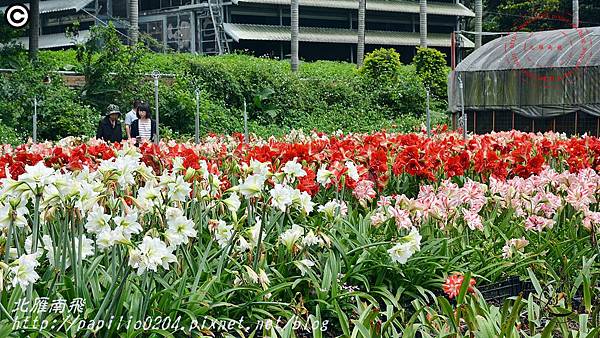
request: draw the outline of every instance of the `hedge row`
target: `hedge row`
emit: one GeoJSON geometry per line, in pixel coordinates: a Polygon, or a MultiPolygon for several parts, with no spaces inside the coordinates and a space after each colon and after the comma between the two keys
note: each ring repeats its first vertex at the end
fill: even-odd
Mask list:
{"type": "MultiPolygon", "coordinates": [[[[92,135],[94,127],[107,103],[118,103],[124,112],[129,110],[132,98],[141,98],[154,104],[153,83],[140,75],[155,70],[175,75],[173,81],[160,81],[160,112],[164,135],[190,136],[194,133],[195,88],[201,89],[201,132],[229,133],[242,131],[244,101],[249,115],[249,130],[262,136],[283,134],[292,129],[317,130],[327,132],[338,130],[351,131],[367,131],[385,128],[391,130],[412,130],[424,121],[425,99],[425,88],[413,65],[395,65],[396,53],[391,50],[377,50],[365,62],[366,69],[357,70],[352,63],[322,61],[302,64],[297,74],[291,73],[288,62],[236,54],[217,57],[207,57],[188,54],[156,54],[143,49],[121,45],[118,39],[114,39],[108,29],[95,34],[105,45],[92,41],[76,50],[41,52],[39,61],[33,66],[22,58],[18,71],[11,75],[0,77],[0,108],[4,112],[0,124],[0,130],[11,129],[16,133],[3,133],[5,142],[14,142],[10,138],[22,139],[31,133],[31,97],[36,95],[45,102],[40,107],[40,138],[55,139],[69,135],[92,135]],[[68,90],[58,75],[52,75],[52,85],[41,85],[41,79],[53,70],[70,70],[84,73],[88,78],[88,85],[80,90],[68,90]]],[[[434,111],[434,123],[446,123],[444,102],[436,101],[431,104],[434,111]]]]}

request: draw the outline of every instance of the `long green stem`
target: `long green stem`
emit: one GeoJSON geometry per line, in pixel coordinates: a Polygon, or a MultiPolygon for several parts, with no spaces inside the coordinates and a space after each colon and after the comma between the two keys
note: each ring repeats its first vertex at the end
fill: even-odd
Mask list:
{"type": "Polygon", "coordinates": [[[8,264],[8,262],[10,255],[10,247],[12,239],[12,233],[13,223],[12,219],[11,219],[8,229],[7,240],[5,246],[5,252],[4,263],[8,264]]]}
{"type": "Polygon", "coordinates": [[[37,251],[38,244],[39,228],[39,212],[40,196],[36,194],[35,198],[34,207],[34,219],[32,233],[32,245],[31,252],[33,253],[37,251]]]}

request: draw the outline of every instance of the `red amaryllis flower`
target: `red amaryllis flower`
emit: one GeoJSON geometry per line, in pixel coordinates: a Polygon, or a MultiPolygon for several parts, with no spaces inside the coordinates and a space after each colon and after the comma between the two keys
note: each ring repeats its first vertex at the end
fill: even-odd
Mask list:
{"type": "Polygon", "coordinates": [[[297,187],[300,191],[304,191],[308,193],[312,196],[316,195],[320,188],[316,181],[316,175],[315,173],[312,169],[308,168],[304,168],[307,173],[304,177],[299,178],[299,183],[297,187]]]}
{"type": "MultiPolygon", "coordinates": [[[[449,300],[455,297],[459,294],[464,278],[463,274],[456,273],[448,277],[442,287],[444,291],[448,296],[449,300]]],[[[474,287],[477,281],[473,278],[471,278],[469,284],[469,288],[468,286],[467,292],[474,293],[474,287]]]]}

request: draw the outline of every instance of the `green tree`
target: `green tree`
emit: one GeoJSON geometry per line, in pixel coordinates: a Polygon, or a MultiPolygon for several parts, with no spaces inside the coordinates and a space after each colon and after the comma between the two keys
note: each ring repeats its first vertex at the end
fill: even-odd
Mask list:
{"type": "Polygon", "coordinates": [[[449,70],[446,64],[446,55],[437,50],[432,48],[418,48],[412,63],[415,65],[416,71],[424,86],[430,89],[430,93],[437,99],[445,99],[447,88],[447,77],[449,70]]]}
{"type": "Polygon", "coordinates": [[[122,101],[123,97],[137,89],[143,80],[141,69],[141,60],[148,51],[141,43],[131,46],[125,45],[121,40],[115,28],[112,23],[107,27],[97,25],[91,28],[90,38],[83,44],[77,45],[77,59],[81,64],[86,83],[82,90],[83,100],[100,111],[104,111],[108,104],[115,103],[123,105],[130,103],[122,101]]]}

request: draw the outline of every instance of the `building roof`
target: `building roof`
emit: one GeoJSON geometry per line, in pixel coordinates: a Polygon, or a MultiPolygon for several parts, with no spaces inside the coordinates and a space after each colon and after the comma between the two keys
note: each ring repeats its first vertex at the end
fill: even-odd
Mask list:
{"type": "MultiPolygon", "coordinates": [[[[277,26],[259,25],[224,23],[224,31],[237,42],[241,40],[266,41],[290,41],[291,37],[290,26],[277,26]]],[[[331,28],[301,27],[299,34],[299,40],[305,42],[343,43],[356,44],[358,39],[358,34],[356,30],[331,28]]],[[[391,31],[366,31],[365,36],[366,44],[375,45],[416,46],[420,45],[420,38],[419,33],[391,31]]],[[[451,47],[451,39],[450,34],[442,34],[430,33],[428,36],[428,45],[434,47],[451,47]]],[[[465,44],[467,48],[474,48],[473,42],[467,40],[465,44]]]]}
{"type": "MultiPolygon", "coordinates": [[[[95,0],[46,0],[44,1],[40,1],[40,13],[43,14],[66,11],[72,11],[70,10],[79,11],[95,0]]],[[[8,6],[3,6],[5,7],[0,7],[0,11],[4,12],[8,6]]],[[[29,8],[29,3],[23,4],[29,8]]]]}
{"type": "MultiPolygon", "coordinates": [[[[412,13],[419,13],[419,2],[396,0],[369,0],[366,4],[367,10],[374,11],[412,13]]],[[[428,14],[435,15],[475,17],[475,13],[460,3],[427,2],[428,14]]],[[[358,9],[358,2],[351,0],[300,0],[300,6],[351,9],[358,9]]],[[[233,0],[233,4],[241,4],[245,3],[254,4],[290,5],[291,0],[233,0]]]]}
{"type": "MultiPolygon", "coordinates": [[[[75,39],[69,38],[63,33],[52,34],[42,35],[39,36],[39,49],[46,49],[63,47],[72,46],[77,42],[78,43],[83,42],[89,38],[90,34],[89,30],[81,30],[75,39]]],[[[23,44],[25,49],[28,49],[29,43],[28,37],[23,37],[16,39],[16,42],[23,44]]]]}

